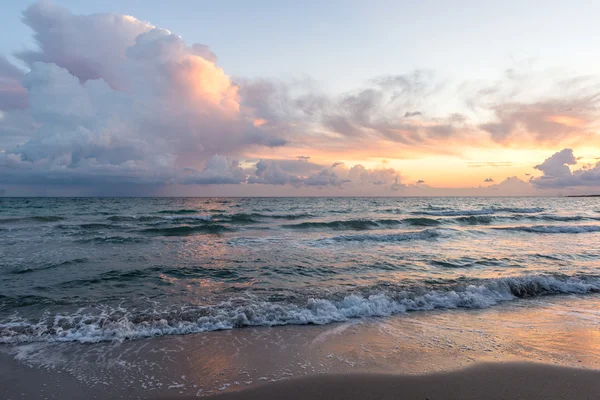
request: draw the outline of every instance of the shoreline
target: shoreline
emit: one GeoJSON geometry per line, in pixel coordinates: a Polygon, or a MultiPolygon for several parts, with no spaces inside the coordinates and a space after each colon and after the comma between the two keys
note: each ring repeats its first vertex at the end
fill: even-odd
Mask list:
{"type": "MultiPolygon", "coordinates": [[[[323,325],[314,325],[246,328],[187,335],[166,336],[119,342],[103,342],[94,344],[49,342],[0,345],[0,399],[64,398],[105,400],[114,399],[165,399],[205,397],[220,399],[285,398],[301,400],[311,398],[384,398],[399,391],[414,395],[394,398],[437,400],[459,388],[466,388],[475,395],[501,393],[503,387],[527,391],[529,387],[560,386],[541,398],[588,398],[589,390],[600,390],[581,377],[593,374],[593,381],[600,383],[600,346],[597,340],[597,307],[600,296],[572,296],[537,298],[508,303],[501,307],[477,310],[441,310],[323,325]],[[561,387],[575,388],[576,396],[566,395],[561,387]],[[532,379],[514,386],[524,376],[532,379]],[[424,396],[419,387],[430,389],[424,396]],[[482,386],[475,381],[488,382],[482,386]],[[463,382],[458,388],[454,382],[463,382]]],[[[497,398],[539,398],[510,396],[497,398]]]]}
{"type": "Polygon", "coordinates": [[[600,370],[588,370],[540,364],[518,363],[482,363],[465,369],[452,372],[412,376],[407,375],[371,374],[335,374],[292,379],[268,384],[249,389],[210,396],[206,399],[223,400],[257,400],[274,399],[307,400],[323,398],[345,400],[393,399],[422,400],[459,399],[463,400],[540,399],[549,400],[576,399],[580,400],[597,399],[600,392],[600,370]]]}

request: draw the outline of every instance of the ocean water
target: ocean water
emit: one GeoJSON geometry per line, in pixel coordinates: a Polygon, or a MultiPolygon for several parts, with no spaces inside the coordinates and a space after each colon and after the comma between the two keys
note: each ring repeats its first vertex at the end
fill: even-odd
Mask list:
{"type": "Polygon", "coordinates": [[[600,199],[592,198],[0,198],[0,343],[59,342],[106,342],[247,327],[327,323],[432,310],[491,308],[528,298],[569,294],[592,295],[600,291],[600,199]]]}

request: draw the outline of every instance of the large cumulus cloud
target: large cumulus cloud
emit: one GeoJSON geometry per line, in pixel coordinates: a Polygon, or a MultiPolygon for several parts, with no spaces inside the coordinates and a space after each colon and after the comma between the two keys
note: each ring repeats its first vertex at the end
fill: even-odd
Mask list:
{"type": "Polygon", "coordinates": [[[199,44],[187,45],[179,36],[129,16],[108,14],[80,16],[46,2],[31,5],[23,14],[23,21],[33,29],[40,50],[22,52],[15,54],[31,69],[25,74],[4,59],[0,59],[0,104],[5,115],[0,122],[0,178],[6,182],[39,181],[45,172],[52,181],[90,178],[136,180],[140,183],[178,180],[183,168],[199,169],[216,153],[229,154],[256,146],[276,146],[285,144],[285,139],[271,135],[253,124],[240,109],[238,87],[216,63],[216,57],[207,46],[199,44]],[[10,109],[27,108],[20,119],[26,121],[28,130],[22,129],[27,138],[16,145],[8,140],[9,122],[17,119],[10,109]],[[8,86],[12,95],[6,95],[8,86]]]}

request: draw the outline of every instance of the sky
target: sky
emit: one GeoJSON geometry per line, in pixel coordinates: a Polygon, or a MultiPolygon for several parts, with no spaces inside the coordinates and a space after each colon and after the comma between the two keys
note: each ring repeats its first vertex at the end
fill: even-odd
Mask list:
{"type": "Polygon", "coordinates": [[[0,6],[0,23],[5,34],[0,36],[0,195],[66,195],[304,196],[559,195],[600,193],[600,151],[598,107],[600,100],[600,58],[594,45],[600,38],[599,3],[583,1],[478,2],[474,1],[309,1],[305,2],[235,1],[60,0],[35,2],[6,0],[0,6]]]}

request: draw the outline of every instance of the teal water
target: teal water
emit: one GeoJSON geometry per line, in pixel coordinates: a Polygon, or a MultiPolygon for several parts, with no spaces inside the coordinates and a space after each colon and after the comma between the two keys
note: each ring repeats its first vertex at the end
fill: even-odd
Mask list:
{"type": "Polygon", "coordinates": [[[96,342],[182,334],[250,326],[297,324],[318,324],[421,310],[490,307],[527,297],[600,292],[600,199],[590,198],[124,198],[0,198],[0,343],[55,341],[96,342]]]}

